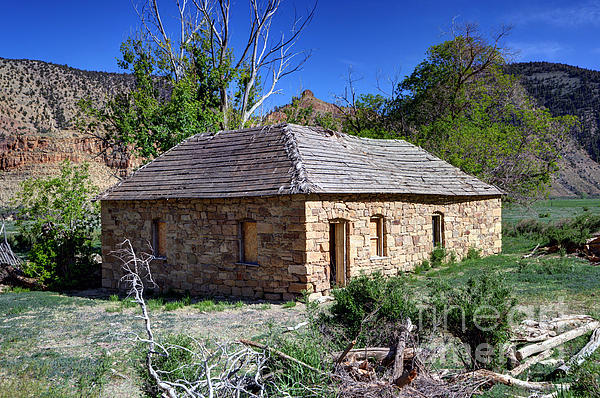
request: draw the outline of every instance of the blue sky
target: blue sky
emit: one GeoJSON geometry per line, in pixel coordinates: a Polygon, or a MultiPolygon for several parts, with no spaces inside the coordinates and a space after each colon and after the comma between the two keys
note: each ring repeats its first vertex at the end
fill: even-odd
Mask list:
{"type": "MultiPolygon", "coordinates": [[[[390,77],[408,75],[417,63],[422,60],[427,48],[448,38],[444,33],[448,31],[454,17],[459,22],[478,22],[483,32],[489,32],[503,24],[513,25],[513,30],[506,40],[506,45],[519,52],[514,61],[552,61],[600,70],[600,0],[584,1],[434,1],[424,0],[407,2],[397,1],[342,1],[320,0],[314,20],[298,44],[299,48],[310,49],[313,54],[303,70],[281,81],[282,94],[270,101],[269,105],[289,102],[290,96],[299,94],[304,88],[310,88],[318,98],[331,101],[334,94],[343,93],[344,79],[350,66],[355,76],[361,78],[357,85],[360,92],[375,92],[378,75],[384,87],[390,77]]],[[[119,44],[137,29],[137,17],[129,0],[79,1],[14,1],[0,0],[0,18],[4,39],[0,43],[0,57],[37,59],[84,69],[119,72],[116,59],[119,55],[119,44]]],[[[246,0],[233,0],[234,29],[242,33],[246,0]]],[[[309,6],[309,1],[284,1],[285,12],[289,14],[294,6],[300,12],[309,6]]]]}

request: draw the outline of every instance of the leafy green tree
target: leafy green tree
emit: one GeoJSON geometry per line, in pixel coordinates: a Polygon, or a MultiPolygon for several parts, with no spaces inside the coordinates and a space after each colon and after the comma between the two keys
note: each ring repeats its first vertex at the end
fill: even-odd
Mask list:
{"type": "Polygon", "coordinates": [[[499,43],[508,31],[504,30],[488,41],[471,25],[467,25],[453,39],[431,47],[425,60],[418,65],[412,73],[399,83],[394,95],[389,98],[370,95],[357,96],[354,107],[344,126],[346,132],[376,138],[399,137],[418,145],[465,171],[499,187],[514,200],[525,200],[545,194],[551,182],[551,177],[558,169],[558,161],[565,137],[577,122],[576,118],[569,116],[553,117],[547,110],[537,107],[527,95],[516,78],[501,71],[508,53],[499,43]]]}
{"type": "Polygon", "coordinates": [[[13,204],[19,208],[17,225],[19,232],[32,243],[25,272],[51,288],[61,288],[88,285],[94,283],[93,276],[98,274],[99,268],[93,257],[97,252],[93,244],[93,238],[99,226],[99,216],[98,205],[89,200],[97,191],[90,181],[87,163],[76,167],[67,161],[61,164],[60,175],[53,178],[32,178],[23,182],[21,189],[13,199],[13,204]]]}

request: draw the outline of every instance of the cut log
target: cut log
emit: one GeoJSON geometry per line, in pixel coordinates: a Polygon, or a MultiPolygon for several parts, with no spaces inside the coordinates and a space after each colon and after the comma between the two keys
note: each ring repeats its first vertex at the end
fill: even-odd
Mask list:
{"type": "Polygon", "coordinates": [[[594,318],[589,315],[581,314],[579,315],[567,315],[559,317],[549,320],[545,321],[525,320],[522,321],[518,329],[531,332],[539,331],[554,330],[563,327],[580,323],[594,322],[594,318]]]}
{"type": "Polygon", "coordinates": [[[31,289],[42,289],[45,287],[35,279],[33,278],[26,277],[22,271],[15,267],[11,265],[4,263],[0,263],[0,284],[3,284],[11,286],[18,286],[31,289]]]}
{"type": "Polygon", "coordinates": [[[571,367],[576,365],[580,365],[600,347],[600,328],[597,328],[593,333],[588,343],[574,356],[566,363],[557,368],[554,373],[559,373],[566,374],[570,372],[571,367]]]}
{"type": "Polygon", "coordinates": [[[510,341],[517,343],[535,343],[544,341],[556,335],[555,333],[544,333],[542,334],[529,336],[521,335],[514,336],[510,341]]]}
{"type": "Polygon", "coordinates": [[[552,350],[547,350],[536,356],[530,358],[521,364],[510,371],[509,374],[514,377],[518,376],[533,365],[545,359],[549,358],[552,354],[552,350]]]}
{"type": "Polygon", "coordinates": [[[598,322],[590,322],[590,323],[569,331],[540,343],[529,345],[517,350],[516,354],[517,358],[521,361],[525,358],[537,353],[548,350],[580,336],[599,327],[600,323],[598,322]]]}
{"type": "Polygon", "coordinates": [[[404,352],[406,345],[407,341],[410,336],[410,330],[412,330],[412,323],[409,317],[402,326],[398,339],[395,356],[394,365],[392,376],[392,380],[395,385],[398,385],[401,381],[402,376],[404,372],[404,352]]]}
{"type": "Polygon", "coordinates": [[[561,385],[556,385],[551,383],[543,382],[531,382],[520,380],[511,376],[497,373],[486,369],[478,369],[480,370],[473,371],[471,375],[489,379],[494,383],[507,385],[534,391],[550,391],[561,388],[561,385]]]}
{"type": "MultiPolygon", "coordinates": [[[[357,361],[361,361],[371,359],[383,364],[391,364],[395,358],[395,348],[379,347],[366,347],[368,348],[351,349],[347,355],[353,357],[357,361]]],[[[405,348],[403,357],[405,361],[413,360],[415,352],[413,348],[405,348]]],[[[333,354],[333,358],[337,360],[342,354],[338,352],[333,354]]]]}

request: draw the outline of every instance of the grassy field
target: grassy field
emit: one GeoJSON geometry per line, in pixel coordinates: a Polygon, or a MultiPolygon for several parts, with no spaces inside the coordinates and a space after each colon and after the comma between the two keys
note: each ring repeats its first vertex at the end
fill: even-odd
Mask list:
{"type": "MultiPolygon", "coordinates": [[[[136,370],[137,358],[133,353],[134,344],[128,339],[132,333],[141,333],[141,326],[135,315],[138,310],[133,304],[115,296],[96,297],[81,293],[74,295],[14,290],[0,294],[0,397],[141,397],[141,383],[136,370]]],[[[473,276],[492,273],[509,284],[519,301],[521,310],[533,316],[550,317],[560,313],[586,313],[600,318],[600,268],[576,257],[555,255],[523,259],[522,255],[529,252],[538,242],[525,238],[504,237],[502,254],[484,259],[469,260],[431,270],[411,277],[414,287],[426,292],[429,281],[440,279],[460,285],[473,276]]],[[[195,300],[184,298],[156,298],[148,301],[156,332],[161,336],[177,333],[187,333],[199,338],[224,340],[242,338],[261,339],[269,329],[293,325],[301,321],[305,306],[293,303],[277,304],[230,302],[210,300],[195,300]]],[[[555,200],[543,202],[528,209],[520,207],[504,208],[503,215],[506,222],[514,222],[524,218],[555,219],[574,216],[585,211],[600,213],[600,200],[555,200]]],[[[515,394],[526,396],[523,392],[496,386],[487,396],[500,397],[515,394]]],[[[569,352],[575,352],[585,344],[587,335],[566,346],[569,352]]],[[[544,369],[538,369],[530,377],[543,373],[544,369]]]]}
{"type": "Polygon", "coordinates": [[[514,205],[508,205],[503,207],[503,221],[508,222],[514,222],[523,219],[531,218],[543,220],[555,220],[573,217],[584,212],[589,212],[595,214],[600,214],[600,199],[552,199],[536,202],[529,207],[514,205]]]}

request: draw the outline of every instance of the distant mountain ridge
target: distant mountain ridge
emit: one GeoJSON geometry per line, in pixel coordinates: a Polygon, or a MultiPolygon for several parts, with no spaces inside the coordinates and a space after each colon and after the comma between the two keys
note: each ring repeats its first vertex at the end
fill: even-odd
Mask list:
{"type": "Polygon", "coordinates": [[[539,62],[531,62],[527,63],[514,63],[506,66],[507,72],[519,76],[523,85],[529,94],[555,115],[577,115],[581,122],[581,128],[576,131],[575,138],[596,162],[600,162],[600,71],[586,69],[559,63],[539,62]]]}
{"type": "Polygon", "coordinates": [[[508,64],[505,69],[508,73],[518,76],[529,95],[535,99],[539,105],[546,107],[554,115],[565,115],[569,114],[577,116],[582,124],[572,132],[573,142],[568,144],[564,151],[564,157],[561,162],[561,171],[553,185],[552,194],[556,196],[589,195],[600,196],[600,71],[586,69],[559,63],[539,62],[508,64]]]}

